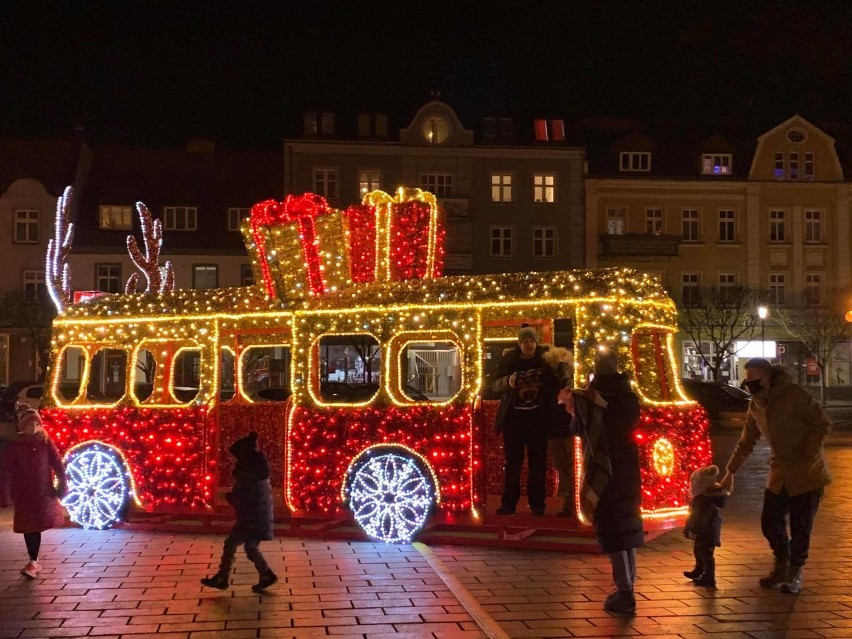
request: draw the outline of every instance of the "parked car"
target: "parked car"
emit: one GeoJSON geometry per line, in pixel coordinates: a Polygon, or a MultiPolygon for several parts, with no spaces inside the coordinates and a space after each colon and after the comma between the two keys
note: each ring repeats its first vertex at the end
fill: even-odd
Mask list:
{"type": "Polygon", "coordinates": [[[43,393],[43,386],[40,382],[30,381],[19,381],[10,383],[0,394],[0,419],[6,421],[14,420],[14,410],[16,402],[23,402],[37,409],[40,407],[43,393]]]}
{"type": "Polygon", "coordinates": [[[711,420],[741,420],[745,418],[751,396],[745,391],[727,384],[719,384],[691,379],[683,379],[682,384],[687,395],[705,408],[711,420]]]}

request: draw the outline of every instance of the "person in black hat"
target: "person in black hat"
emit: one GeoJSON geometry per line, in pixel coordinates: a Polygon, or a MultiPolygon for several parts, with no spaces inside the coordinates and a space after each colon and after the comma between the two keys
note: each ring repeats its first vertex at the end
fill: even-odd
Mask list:
{"type": "Polygon", "coordinates": [[[236,441],[228,450],[237,459],[234,470],[235,483],[232,491],[225,496],[236,513],[236,522],[224,543],[219,569],[215,575],[200,579],[203,585],[222,590],[228,589],[237,547],[243,543],[247,557],[254,563],[259,575],[259,582],[251,588],[257,593],[278,582],[278,576],[271,570],[259,548],[260,540],[273,540],[273,509],[269,467],[267,459],[257,444],[258,434],[252,431],[249,435],[236,441]]]}

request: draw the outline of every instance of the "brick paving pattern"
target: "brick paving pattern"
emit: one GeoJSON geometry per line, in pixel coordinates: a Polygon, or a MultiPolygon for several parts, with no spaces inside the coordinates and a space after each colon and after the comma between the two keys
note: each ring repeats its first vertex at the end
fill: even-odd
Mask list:
{"type": "MultiPolygon", "coordinates": [[[[222,536],[143,532],[123,530],[92,532],[71,528],[44,533],[42,578],[29,582],[18,574],[26,559],[21,536],[12,534],[9,510],[0,512],[0,637],[112,637],[176,639],[284,637],[404,637],[460,639],[487,636],[464,606],[415,547],[351,542],[284,539],[264,543],[262,549],[282,580],[267,594],[257,595],[249,590],[257,576],[243,555],[239,555],[233,589],[223,592],[202,588],[197,579],[216,570],[222,536]]],[[[657,538],[639,552],[636,617],[617,617],[602,611],[601,602],[611,588],[607,561],[603,556],[447,546],[431,548],[433,554],[467,592],[467,596],[510,637],[654,637],[676,639],[852,638],[852,596],[849,592],[852,561],[852,500],[845,489],[852,474],[852,436],[844,433],[831,438],[827,453],[835,477],[818,516],[803,592],[796,597],[758,588],[757,581],[772,562],[758,526],[766,450],[760,447],[739,474],[736,491],[724,513],[723,546],[717,552],[719,589],[712,591],[694,587],[680,574],[692,564],[690,545],[677,530],[657,538]]],[[[734,433],[714,436],[715,457],[723,462],[735,441],[734,433]]]]}

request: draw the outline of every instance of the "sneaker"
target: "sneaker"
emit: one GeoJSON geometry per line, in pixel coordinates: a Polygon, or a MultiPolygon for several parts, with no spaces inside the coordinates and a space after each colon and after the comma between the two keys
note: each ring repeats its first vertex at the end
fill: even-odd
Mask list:
{"type": "Polygon", "coordinates": [[[28,564],[20,571],[22,575],[30,579],[35,579],[39,574],[41,569],[39,563],[31,559],[28,564]]]}
{"type": "Polygon", "coordinates": [[[631,614],[636,612],[636,603],[633,591],[625,591],[617,590],[609,595],[606,599],[603,606],[604,610],[612,613],[625,614],[631,614]]]}
{"type": "Polygon", "coordinates": [[[697,578],[693,579],[693,585],[716,589],[716,581],[714,575],[706,573],[697,578]]]}
{"type": "Polygon", "coordinates": [[[515,510],[514,508],[510,508],[503,506],[502,506],[497,509],[496,514],[499,515],[513,515],[515,514],[515,510]]]}
{"type": "Polygon", "coordinates": [[[230,584],[228,577],[219,573],[217,573],[211,577],[202,578],[200,581],[202,585],[220,590],[227,590],[230,584]]]}
{"type": "Polygon", "coordinates": [[[257,592],[262,591],[278,582],[278,577],[272,570],[268,569],[260,575],[258,583],[251,587],[252,591],[257,592]]]}
{"type": "Polygon", "coordinates": [[[802,585],[802,570],[801,566],[790,566],[785,582],[781,584],[780,591],[786,594],[797,594],[801,591],[802,585]]]}
{"type": "Polygon", "coordinates": [[[760,586],[764,588],[774,588],[787,581],[788,563],[779,559],[775,559],[772,571],[767,576],[760,579],[759,582],[760,586]]]}

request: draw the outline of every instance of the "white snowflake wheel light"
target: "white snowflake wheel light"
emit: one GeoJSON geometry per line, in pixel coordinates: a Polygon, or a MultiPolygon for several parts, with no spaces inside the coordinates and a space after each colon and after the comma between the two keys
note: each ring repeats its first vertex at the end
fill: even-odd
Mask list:
{"type": "Polygon", "coordinates": [[[388,543],[409,543],[418,530],[423,526],[436,501],[436,492],[422,462],[404,450],[385,449],[366,451],[353,461],[348,473],[348,500],[355,519],[370,538],[388,543]]]}
{"type": "Polygon", "coordinates": [[[120,523],[126,512],[133,494],[131,480],[124,461],[114,449],[98,443],[88,443],[71,449],[66,455],[65,462],[68,491],[62,502],[68,511],[72,521],[86,529],[105,529],[120,523]]]}

